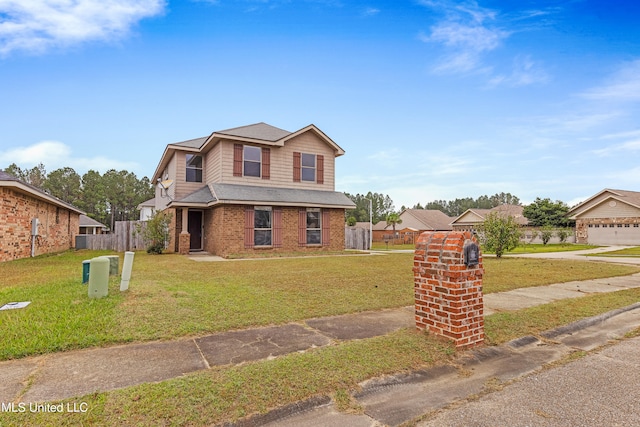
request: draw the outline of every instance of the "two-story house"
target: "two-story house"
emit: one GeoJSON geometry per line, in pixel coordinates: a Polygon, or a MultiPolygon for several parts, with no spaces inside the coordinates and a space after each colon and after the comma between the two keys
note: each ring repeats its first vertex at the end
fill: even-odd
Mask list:
{"type": "Polygon", "coordinates": [[[159,211],[168,210],[173,214],[169,250],[185,254],[195,250],[222,256],[251,253],[258,251],[291,251],[344,250],[344,209],[351,209],[356,205],[343,193],[335,191],[335,158],[344,154],[344,150],[313,124],[294,132],[289,132],[264,123],[256,124],[214,132],[208,136],[167,145],[153,178],[158,184],[156,188],[155,209],[159,211]]]}

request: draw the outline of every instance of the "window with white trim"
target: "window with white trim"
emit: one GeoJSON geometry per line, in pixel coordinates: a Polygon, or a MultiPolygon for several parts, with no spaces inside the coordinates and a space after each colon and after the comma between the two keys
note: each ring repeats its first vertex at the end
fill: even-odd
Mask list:
{"type": "Polygon", "coordinates": [[[254,208],[254,246],[272,246],[272,207],[262,207],[258,206],[254,208]]]}
{"type": "Polygon", "coordinates": [[[202,156],[190,154],[186,154],[186,182],[202,182],[203,176],[203,163],[202,156]]]}
{"type": "Polygon", "coordinates": [[[262,151],[260,147],[251,146],[245,145],[243,148],[243,175],[246,176],[257,177],[261,177],[261,173],[262,151]]]}
{"type": "Polygon", "coordinates": [[[321,209],[317,208],[308,208],[306,214],[306,243],[309,245],[318,245],[322,244],[322,230],[321,221],[322,217],[321,213],[321,209]]]}
{"type": "Polygon", "coordinates": [[[301,153],[301,177],[302,181],[316,182],[316,155],[314,154],[301,153]]]}

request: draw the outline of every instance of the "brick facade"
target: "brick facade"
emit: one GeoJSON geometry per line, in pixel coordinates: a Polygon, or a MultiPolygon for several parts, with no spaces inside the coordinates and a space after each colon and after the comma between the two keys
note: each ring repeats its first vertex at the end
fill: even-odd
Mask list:
{"type": "Polygon", "coordinates": [[[58,252],[74,248],[75,237],[79,230],[79,213],[66,209],[17,191],[8,188],[0,188],[0,261],[7,261],[29,257],[31,253],[31,222],[33,218],[38,218],[40,222],[39,231],[35,244],[35,255],[58,252]]]}
{"type": "Polygon", "coordinates": [[[484,273],[481,254],[478,266],[468,267],[464,264],[464,246],[470,243],[478,243],[470,232],[424,232],[418,239],[414,256],[414,269],[415,317],[417,328],[452,339],[458,348],[475,346],[484,343],[484,321],[482,283],[482,277],[484,273]]]}
{"type": "Polygon", "coordinates": [[[282,207],[282,247],[265,247],[247,248],[244,241],[245,231],[245,205],[220,205],[208,210],[204,211],[204,250],[211,254],[225,257],[236,255],[259,253],[336,251],[344,251],[344,209],[329,209],[330,220],[329,245],[299,246],[298,239],[299,207],[282,207]]]}

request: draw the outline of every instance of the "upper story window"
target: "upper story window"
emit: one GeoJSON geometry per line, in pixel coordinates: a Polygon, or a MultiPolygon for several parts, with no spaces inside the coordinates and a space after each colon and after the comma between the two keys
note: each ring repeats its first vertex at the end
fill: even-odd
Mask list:
{"type": "Polygon", "coordinates": [[[246,176],[257,177],[261,177],[261,165],[262,151],[260,147],[248,146],[244,146],[243,153],[243,175],[246,176]]]}
{"type": "Polygon", "coordinates": [[[301,156],[301,177],[302,181],[306,181],[315,182],[316,180],[316,155],[312,154],[302,153],[301,156]]]}
{"type": "Polygon", "coordinates": [[[318,184],[324,184],[324,155],[319,155],[306,153],[294,152],[293,155],[293,182],[314,182],[318,184]]]}
{"type": "Polygon", "coordinates": [[[203,163],[202,156],[190,154],[186,154],[186,182],[202,182],[203,178],[203,163]]]}
{"type": "Polygon", "coordinates": [[[266,147],[260,147],[238,144],[234,144],[233,159],[233,176],[238,177],[253,177],[265,179],[270,179],[270,148],[266,147]]]}

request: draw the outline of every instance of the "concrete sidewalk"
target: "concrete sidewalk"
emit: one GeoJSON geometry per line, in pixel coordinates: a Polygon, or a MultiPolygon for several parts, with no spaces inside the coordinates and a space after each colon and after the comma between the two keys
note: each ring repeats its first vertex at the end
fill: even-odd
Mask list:
{"type": "MultiPolygon", "coordinates": [[[[329,345],[338,341],[367,338],[386,334],[401,328],[414,327],[413,306],[397,309],[312,319],[298,323],[228,332],[193,338],[162,342],[141,343],[50,354],[11,361],[0,362],[0,402],[38,402],[53,401],[145,383],[161,381],[217,366],[271,358],[281,355],[329,345]]],[[[471,353],[470,361],[460,361],[458,367],[445,367],[382,380],[374,380],[362,385],[363,392],[355,397],[363,406],[367,415],[349,416],[337,413],[327,398],[274,412],[270,415],[278,420],[276,425],[301,425],[294,416],[303,408],[315,408],[304,416],[320,417],[318,423],[306,418],[302,425],[325,425],[335,419],[338,425],[375,425],[374,421],[392,425],[402,419],[406,421],[430,410],[433,405],[444,405],[454,397],[478,392],[488,377],[511,378],[533,370],[570,352],[574,348],[593,348],[640,325],[640,305],[609,316],[583,323],[556,337],[549,336],[556,344],[543,343],[532,337],[499,348],[491,347],[471,353]],[[455,384],[450,393],[425,392],[425,387],[432,391],[455,384]],[[459,367],[475,373],[470,378],[460,378],[459,367]],[[394,394],[401,390],[415,390],[416,396],[410,399],[408,394],[394,394]],[[398,409],[393,406],[408,404],[412,409],[398,409]]],[[[513,310],[566,298],[576,298],[588,294],[640,287],[640,274],[625,277],[593,280],[522,289],[498,294],[485,295],[485,311],[513,310]]],[[[269,422],[268,418],[250,421],[262,424],[269,422]]]]}

